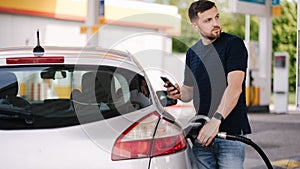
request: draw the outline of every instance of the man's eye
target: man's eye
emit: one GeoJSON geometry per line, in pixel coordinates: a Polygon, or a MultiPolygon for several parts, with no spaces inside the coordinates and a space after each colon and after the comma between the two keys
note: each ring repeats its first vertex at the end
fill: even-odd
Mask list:
{"type": "Polygon", "coordinates": [[[211,21],[211,19],[208,19],[203,21],[206,23],[207,23],[211,21]]]}

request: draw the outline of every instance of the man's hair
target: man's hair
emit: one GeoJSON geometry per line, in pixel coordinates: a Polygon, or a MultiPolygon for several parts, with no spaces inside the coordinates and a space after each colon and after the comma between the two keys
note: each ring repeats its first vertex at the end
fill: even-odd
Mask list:
{"type": "Polygon", "coordinates": [[[188,11],[188,15],[190,19],[191,22],[198,18],[198,15],[196,15],[200,12],[201,13],[206,11],[214,7],[216,7],[217,8],[214,2],[213,2],[209,0],[200,0],[193,2],[190,6],[188,11]]]}

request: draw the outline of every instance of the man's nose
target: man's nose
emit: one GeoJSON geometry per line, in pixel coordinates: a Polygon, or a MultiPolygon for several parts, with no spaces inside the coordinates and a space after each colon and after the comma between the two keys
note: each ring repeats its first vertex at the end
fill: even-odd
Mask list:
{"type": "Polygon", "coordinates": [[[213,19],[212,25],[213,27],[218,26],[219,26],[219,20],[215,19],[213,19]]]}

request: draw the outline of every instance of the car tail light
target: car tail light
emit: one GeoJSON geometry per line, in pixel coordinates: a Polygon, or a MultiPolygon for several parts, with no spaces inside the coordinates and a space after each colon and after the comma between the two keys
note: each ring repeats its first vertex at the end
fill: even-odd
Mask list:
{"type": "Polygon", "coordinates": [[[42,56],[38,57],[24,57],[10,58],[6,58],[6,63],[9,64],[21,64],[38,63],[64,63],[64,57],[62,56],[50,56],[44,57],[46,56],[42,56]]]}
{"type": "Polygon", "coordinates": [[[186,148],[187,144],[184,136],[180,128],[175,124],[171,122],[164,118],[161,119],[159,114],[157,112],[153,112],[136,122],[123,132],[117,139],[114,145],[112,153],[112,160],[121,160],[142,158],[146,158],[174,153],[182,150],[186,148]]]}

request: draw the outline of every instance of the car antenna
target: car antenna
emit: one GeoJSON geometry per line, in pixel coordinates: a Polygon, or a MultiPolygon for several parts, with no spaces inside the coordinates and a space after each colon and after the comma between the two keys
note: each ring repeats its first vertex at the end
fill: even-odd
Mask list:
{"type": "Polygon", "coordinates": [[[43,56],[44,52],[45,51],[43,47],[40,46],[39,33],[39,28],[37,31],[37,45],[33,50],[34,55],[37,56],[43,56]]]}

